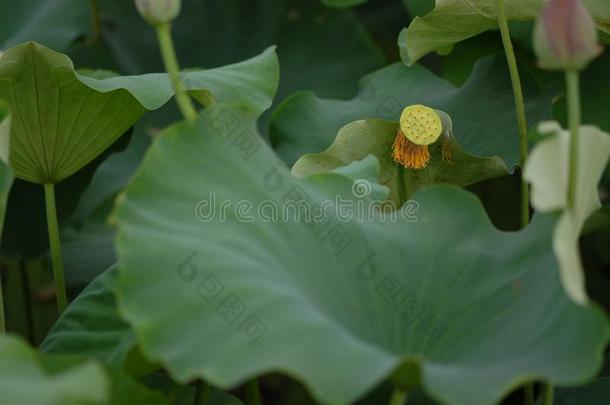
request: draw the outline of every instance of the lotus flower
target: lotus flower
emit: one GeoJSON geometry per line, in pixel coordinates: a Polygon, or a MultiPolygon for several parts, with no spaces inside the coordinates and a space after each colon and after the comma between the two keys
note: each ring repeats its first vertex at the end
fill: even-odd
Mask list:
{"type": "Polygon", "coordinates": [[[136,7],[141,16],[150,24],[154,26],[171,22],[179,14],[181,6],[181,0],[135,0],[136,7]]]}
{"type": "Polygon", "coordinates": [[[584,68],[601,53],[602,48],[598,43],[598,33],[593,19],[580,0],[550,0],[536,24],[534,32],[534,48],[542,68],[553,70],[565,70],[578,71],[584,68]]]}

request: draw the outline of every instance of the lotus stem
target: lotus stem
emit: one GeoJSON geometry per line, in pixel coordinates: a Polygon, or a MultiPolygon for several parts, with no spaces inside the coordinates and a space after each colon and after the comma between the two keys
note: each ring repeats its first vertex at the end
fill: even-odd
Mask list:
{"type": "Polygon", "coordinates": [[[59,230],[56,207],[55,192],[53,183],[48,183],[44,185],[47,223],[50,249],[51,253],[54,281],[58,313],[61,315],[67,307],[67,297],[64,276],[64,268],[62,256],[59,230]]]}
{"type": "Polygon", "coordinates": [[[92,31],[90,41],[94,43],[100,40],[101,36],[101,21],[99,9],[97,2],[97,0],[90,0],[91,27],[92,31]]]}
{"type": "Polygon", "coordinates": [[[579,144],[579,129],[581,122],[581,115],[579,74],[575,71],[568,71],[566,74],[567,100],[568,104],[568,118],[570,133],[569,166],[567,197],[567,204],[569,209],[573,210],[575,207],[578,172],[579,144]]]}
{"type": "Polygon", "coordinates": [[[390,405],[403,405],[406,403],[407,397],[407,393],[399,388],[395,388],[390,399],[389,404],[390,405]]]}
{"type": "Polygon", "coordinates": [[[546,405],[552,405],[554,401],[554,389],[553,384],[549,383],[546,383],[544,387],[544,393],[543,404],[546,405]]]}
{"type": "Polygon", "coordinates": [[[534,405],[535,401],[534,390],[534,385],[533,383],[529,383],[527,384],[526,384],[524,389],[525,399],[525,404],[528,405],[534,405]]]}
{"type": "Polygon", "coordinates": [[[247,383],[245,389],[245,405],[262,405],[262,398],[257,378],[254,378],[247,383]]]}
{"type": "Polygon", "coordinates": [[[4,334],[6,331],[5,317],[4,312],[4,308],[2,284],[2,272],[0,269],[0,334],[4,334]]]}
{"type": "Polygon", "coordinates": [[[195,396],[194,405],[208,405],[209,401],[210,391],[210,387],[206,382],[202,380],[198,380],[196,384],[196,389],[195,396]]]}
{"type": "MultiPolygon", "coordinates": [[[[511,39],[505,8],[505,0],[497,0],[497,4],[498,22],[508,65],[510,74],[515,102],[517,122],[520,140],[520,166],[522,172],[528,155],[527,123],[524,99],[520,77],[516,59],[511,39]]],[[[521,186],[521,226],[524,227],[529,224],[529,189],[527,184],[522,175],[521,186]]]]}
{"type": "Polygon", "coordinates": [[[180,71],[176,54],[171,34],[171,25],[167,23],[156,25],[157,34],[161,52],[165,67],[170,77],[172,85],[174,90],[177,103],[184,117],[188,121],[192,121],[196,119],[197,113],[189,96],[186,91],[185,86],[180,76],[180,71]]]}
{"type": "Polygon", "coordinates": [[[407,199],[407,192],[405,186],[405,170],[403,166],[402,165],[398,165],[398,177],[397,175],[399,206],[398,204],[398,209],[401,209],[407,199]]]}

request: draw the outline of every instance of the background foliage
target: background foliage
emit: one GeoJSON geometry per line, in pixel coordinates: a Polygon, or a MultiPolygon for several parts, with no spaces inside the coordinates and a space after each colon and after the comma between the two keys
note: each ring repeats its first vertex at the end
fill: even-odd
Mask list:
{"type": "MultiPolygon", "coordinates": [[[[128,0],[98,0],[93,13],[89,2],[77,0],[25,0],[0,3],[0,50],[31,40],[44,45],[15,56],[53,62],[62,52],[63,75],[48,74],[50,86],[77,79],[80,92],[121,92],[135,113],[118,130],[99,141],[111,146],[100,155],[85,147],[68,172],[46,173],[57,178],[58,208],[69,292],[74,301],[56,324],[42,189],[17,177],[40,181],[26,161],[12,172],[0,162],[0,207],[6,207],[0,268],[8,330],[21,336],[0,339],[0,402],[22,397],[12,370],[20,365],[19,379],[35,398],[51,398],[46,403],[194,403],[196,377],[211,381],[210,403],[238,403],[248,395],[244,381],[258,374],[266,403],[348,402],[379,403],[390,395],[389,375],[397,385],[419,383],[408,403],[522,403],[520,384],[535,379],[550,379],[563,386],[593,381],[579,388],[558,387],[557,403],[595,404],[608,395],[609,375],[603,352],[608,337],[610,212],[610,172],[600,180],[601,206],[585,224],[582,238],[570,242],[583,256],[586,290],[593,303],[582,307],[571,302],[561,287],[558,262],[553,253],[553,231],[562,217],[553,211],[538,215],[528,229],[519,230],[519,149],[512,94],[497,24],[475,7],[460,23],[464,28],[455,39],[442,32],[427,37],[426,21],[448,17],[439,10],[411,26],[412,38],[422,35],[418,46],[406,43],[404,28],[433,9],[434,0],[185,0],[173,32],[180,64],[189,71],[185,84],[206,112],[196,124],[169,125],[180,120],[166,76],[140,76],[127,84],[124,76],[164,72],[155,35],[128,0]],[[269,172],[293,182],[283,186],[303,186],[314,201],[339,194],[351,199],[353,179],[370,179],[376,197],[398,201],[396,176],[385,157],[403,106],[416,103],[428,104],[449,114],[465,172],[442,175],[434,165],[424,178],[408,179],[409,193],[432,222],[348,225],[357,243],[354,252],[338,255],[303,224],[251,224],[246,230],[234,219],[202,225],[193,218],[192,204],[212,191],[227,199],[278,200],[282,194],[265,187],[269,172]],[[269,336],[252,350],[242,332],[227,333],[224,322],[197,292],[195,278],[211,275],[179,273],[193,265],[207,268],[213,264],[223,285],[269,327],[269,336]],[[215,120],[224,112],[237,119],[238,127],[261,141],[253,157],[217,136],[215,120]],[[393,275],[397,283],[418,286],[408,309],[393,304],[379,291],[393,275]],[[364,263],[385,271],[376,290],[350,271],[364,263]],[[412,193],[439,180],[467,187],[439,186],[412,193]],[[361,134],[374,134],[379,143],[360,143],[361,134]],[[418,271],[403,274],[397,271],[405,263],[418,271]],[[289,166],[296,176],[316,175],[301,182],[291,178],[289,166]],[[423,307],[434,312],[414,320],[423,307]],[[406,316],[409,320],[403,329],[395,327],[406,316]]],[[[511,27],[523,80],[532,147],[544,138],[534,124],[550,118],[566,125],[563,77],[538,70],[531,48],[532,21],[512,21],[511,27]]],[[[610,55],[607,51],[583,73],[583,120],[610,132],[608,70],[610,55]]],[[[517,20],[533,20],[540,2],[524,0],[508,13],[517,20]]],[[[15,115],[4,103],[0,107],[0,130],[15,115]]],[[[610,11],[592,0],[598,21],[608,21],[610,11]]],[[[1,84],[27,74],[17,70],[0,72],[1,84]]]]}

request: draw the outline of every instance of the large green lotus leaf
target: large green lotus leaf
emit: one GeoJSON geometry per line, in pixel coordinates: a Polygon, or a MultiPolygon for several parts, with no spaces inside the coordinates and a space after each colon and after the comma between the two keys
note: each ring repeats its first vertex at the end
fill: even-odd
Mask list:
{"type": "MultiPolygon", "coordinates": [[[[282,98],[298,90],[309,89],[328,96],[347,97],[352,93],[353,85],[362,75],[384,65],[384,58],[365,30],[363,24],[348,10],[332,10],[315,1],[305,0],[259,0],[245,2],[241,0],[182,0],[182,11],[174,25],[174,34],[178,56],[182,66],[211,68],[238,62],[257,54],[271,45],[278,44],[283,73],[279,92],[282,98]],[[320,65],[315,69],[304,69],[302,64],[314,60],[320,65]]],[[[97,0],[101,18],[101,37],[91,42],[90,2],[79,0],[20,0],[18,4],[0,3],[0,50],[28,40],[33,40],[60,51],[69,53],[79,65],[86,65],[121,71],[127,74],[139,74],[164,70],[154,31],[139,16],[133,1],[117,0],[97,0]]]]}
{"type": "Polygon", "coordinates": [[[292,169],[292,174],[299,179],[316,174],[324,173],[349,164],[354,161],[363,159],[371,153],[378,159],[381,168],[379,181],[390,189],[388,199],[400,206],[419,189],[433,184],[444,183],[466,186],[479,181],[509,174],[507,167],[499,157],[482,158],[468,154],[454,141],[448,144],[451,155],[451,162],[442,157],[441,145],[445,136],[453,137],[451,118],[444,113],[440,112],[442,118],[444,131],[439,140],[430,147],[431,161],[426,169],[416,170],[403,168],[392,160],[392,146],[400,124],[377,119],[358,121],[347,125],[341,129],[332,145],[322,153],[305,155],[296,162],[292,169]]]}
{"type": "MultiPolygon", "coordinates": [[[[0,363],[0,403],[9,404],[74,405],[108,404],[117,405],[140,403],[165,405],[169,402],[162,395],[136,382],[118,369],[104,370],[99,364],[82,356],[73,355],[79,350],[72,352],[65,351],[65,355],[37,353],[19,338],[9,335],[0,335],[0,355],[2,359],[0,363]]],[[[108,366],[114,366],[109,361],[108,366]]],[[[83,354],[83,350],[77,354],[83,354]]]]}
{"type": "MultiPolygon", "coordinates": [[[[56,183],[71,175],[91,161],[127,130],[148,110],[159,108],[169,100],[173,93],[167,74],[152,74],[128,77],[112,77],[104,79],[81,75],[75,72],[71,60],[66,56],[31,42],[9,49],[0,60],[0,97],[5,97],[14,112],[11,147],[11,164],[17,177],[37,183],[56,183]]],[[[269,107],[277,86],[278,66],[274,51],[270,49],[259,56],[243,63],[214,70],[184,73],[184,80],[189,90],[197,91],[198,96],[205,90],[208,102],[243,99],[255,116],[269,107]]]]}
{"type": "MultiPolygon", "coordinates": [[[[282,71],[278,95],[279,100],[299,90],[311,90],[327,97],[348,97],[353,94],[353,86],[361,76],[384,65],[385,58],[365,29],[364,24],[349,10],[329,9],[318,1],[302,0],[258,0],[245,2],[241,0],[183,0],[181,13],[173,25],[173,34],[180,66],[211,68],[237,62],[257,54],[271,45],[277,45],[282,71]],[[312,61],[316,61],[317,69],[305,69],[312,61]]],[[[137,12],[133,2],[121,0],[97,0],[102,17],[101,38],[96,43],[79,43],[69,48],[70,54],[79,65],[97,66],[130,74],[164,70],[155,34],[137,12]]],[[[270,112],[261,117],[261,127],[266,138],[270,112]]],[[[88,1],[73,5],[83,10],[83,18],[89,19],[88,1]]],[[[176,122],[173,114],[168,114],[167,123],[176,122]]],[[[85,38],[90,33],[88,28],[83,34],[85,38]]]]}
{"type": "MultiPolygon", "coordinates": [[[[296,91],[306,89],[322,93],[327,96],[346,97],[353,92],[353,84],[364,74],[384,65],[384,58],[359,21],[349,10],[332,10],[315,1],[305,0],[259,0],[245,2],[241,0],[184,0],[181,14],[175,22],[173,32],[181,65],[191,67],[195,66],[214,67],[236,62],[249,57],[272,45],[277,45],[282,68],[279,97],[282,98],[296,91]],[[308,69],[314,60],[317,69],[308,69]]],[[[147,72],[154,66],[161,70],[163,64],[158,55],[158,46],[151,30],[142,20],[132,3],[121,0],[100,0],[99,4],[108,25],[104,27],[104,38],[121,71],[137,74],[147,72]]]]}
{"type": "MultiPolygon", "coordinates": [[[[348,123],[364,119],[375,118],[397,121],[404,107],[413,104],[423,104],[448,113],[453,121],[458,142],[467,153],[478,156],[500,156],[509,168],[519,162],[519,143],[512,92],[505,61],[502,57],[493,56],[480,60],[476,65],[469,79],[463,86],[456,88],[420,66],[407,67],[400,63],[395,64],[371,74],[363,79],[357,96],[350,100],[331,100],[321,99],[308,92],[299,93],[288,99],[276,110],[271,123],[271,141],[282,158],[292,165],[302,154],[323,151],[331,144],[339,130],[348,123]]],[[[531,123],[550,118],[553,90],[541,93],[527,75],[523,75],[528,118],[531,123]]]]}
{"type": "Polygon", "coordinates": [[[115,302],[116,276],[116,267],[107,271],[97,278],[74,300],[49,332],[40,348],[42,352],[58,354],[76,354],[95,358],[107,365],[120,368],[124,366],[132,349],[136,346],[135,337],[128,324],[119,316],[115,302]]]}
{"type": "Polygon", "coordinates": [[[103,369],[94,362],[88,362],[51,373],[47,372],[34,351],[24,342],[19,338],[9,335],[2,335],[0,339],[0,390],[0,403],[6,404],[53,405],[71,405],[104,404],[109,398],[109,381],[103,369]]]}
{"type": "MultiPolygon", "coordinates": [[[[399,34],[398,43],[401,49],[401,56],[404,62],[409,65],[413,64],[428,53],[435,51],[443,53],[452,48],[454,44],[475,36],[481,33],[498,27],[497,18],[497,0],[438,0],[434,9],[424,17],[417,17],[399,34]]],[[[506,2],[506,14],[509,21],[535,20],[539,14],[544,4],[544,0],[511,0],[506,2]]],[[[605,0],[584,0],[597,23],[599,30],[606,34],[610,34],[610,4],[605,0]]]]}
{"type": "MultiPolygon", "coordinates": [[[[360,397],[403,365],[395,377],[399,387],[415,383],[402,372],[410,366],[419,372],[424,389],[441,402],[464,405],[493,404],[516,385],[532,379],[549,380],[559,385],[578,383],[593,376],[601,362],[601,353],[609,335],[605,317],[596,307],[575,305],[562,290],[550,237],[555,220],[544,216],[519,233],[503,233],[493,227],[476,197],[453,186],[436,186],[420,192],[394,218],[380,213],[362,190],[367,184],[333,172],[298,181],[265,144],[247,148],[255,133],[255,123],[240,119],[243,126],[230,133],[215,123],[220,114],[242,115],[238,108],[217,106],[195,122],[175,125],[156,138],[136,176],[121,196],[113,218],[118,226],[119,280],[118,297],[120,312],[132,326],[146,356],[159,362],[181,383],[201,376],[218,387],[231,387],[257,374],[279,370],[301,380],[321,402],[347,403],[360,397]]],[[[379,165],[369,157],[369,172],[363,179],[378,178],[379,165]]]]}
{"type": "Polygon", "coordinates": [[[601,206],[597,187],[610,157],[610,135],[593,126],[582,126],[580,130],[576,196],[573,209],[568,209],[567,200],[570,134],[554,122],[540,124],[539,132],[543,134],[553,134],[553,136],[541,142],[535,147],[527,161],[523,177],[532,184],[531,200],[534,208],[542,212],[564,210],[554,231],[553,248],[560,264],[561,277],[565,290],[576,302],[584,304],[587,300],[584,277],[578,243],[580,233],[587,218],[601,206]]]}
{"type": "Polygon", "coordinates": [[[84,223],[82,227],[72,227],[66,226],[61,230],[62,248],[67,286],[80,290],[116,262],[116,256],[113,243],[115,231],[101,220],[92,220],[84,223]]]}
{"type": "MultiPolygon", "coordinates": [[[[106,389],[103,393],[107,399],[102,403],[106,405],[127,405],[136,404],[159,405],[169,405],[167,398],[158,390],[146,386],[135,381],[124,372],[118,369],[109,369],[103,369],[107,380],[106,389]]],[[[92,364],[101,369],[103,368],[91,360],[81,356],[69,355],[62,355],[38,353],[37,355],[41,365],[46,373],[52,375],[87,364],[92,364]]],[[[36,397],[41,401],[45,401],[43,393],[35,393],[36,397]]],[[[90,405],[92,403],[88,401],[84,404],[90,405]]],[[[50,402],[42,402],[46,405],[50,402]]]]}
{"type": "MultiPolygon", "coordinates": [[[[160,401],[156,394],[138,385],[123,373],[115,371],[120,369],[131,375],[138,377],[148,375],[158,367],[149,363],[142,357],[136,346],[135,336],[131,328],[119,315],[115,296],[117,273],[117,267],[113,266],[94,280],[70,305],[51,330],[41,345],[39,350],[48,355],[77,355],[96,359],[113,370],[113,405],[136,403],[144,403],[143,400],[155,399],[160,401]]],[[[242,404],[237,398],[228,393],[214,389],[210,393],[210,404],[242,404]]],[[[178,387],[176,383],[167,381],[170,385],[175,385],[174,389],[193,391],[191,386],[178,387]]],[[[193,403],[194,391],[188,397],[189,401],[180,403],[193,403]]],[[[162,389],[154,384],[146,384],[156,391],[162,389]]]]}

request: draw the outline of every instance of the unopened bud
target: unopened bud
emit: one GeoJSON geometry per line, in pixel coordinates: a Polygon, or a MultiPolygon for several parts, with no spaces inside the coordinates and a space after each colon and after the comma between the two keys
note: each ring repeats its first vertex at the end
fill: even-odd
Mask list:
{"type": "Polygon", "coordinates": [[[598,42],[598,34],[594,20],[580,0],[550,0],[537,21],[534,32],[534,49],[542,68],[553,70],[573,70],[578,71],[584,68],[601,53],[602,49],[598,42]]]}
{"type": "Polygon", "coordinates": [[[134,0],[139,13],[148,23],[154,26],[171,22],[176,18],[180,11],[181,5],[181,0],[134,0]]]}

